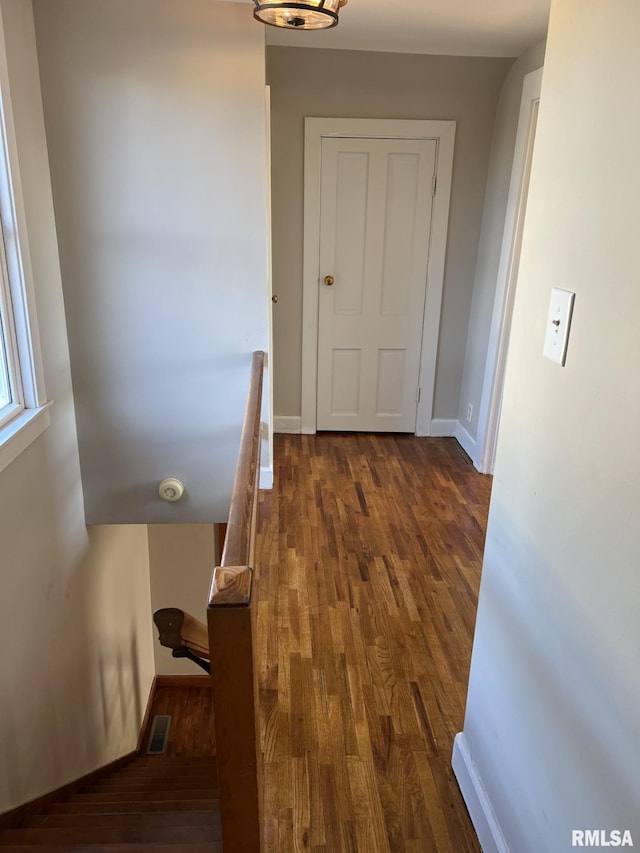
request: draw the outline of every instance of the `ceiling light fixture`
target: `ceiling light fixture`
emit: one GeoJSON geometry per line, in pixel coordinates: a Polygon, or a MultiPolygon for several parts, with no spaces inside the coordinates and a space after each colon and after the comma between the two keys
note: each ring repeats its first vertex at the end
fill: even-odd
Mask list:
{"type": "Polygon", "coordinates": [[[254,17],[265,24],[288,29],[313,30],[333,27],[338,24],[339,9],[346,4],[347,0],[307,0],[303,2],[290,2],[286,0],[255,0],[254,17]]]}

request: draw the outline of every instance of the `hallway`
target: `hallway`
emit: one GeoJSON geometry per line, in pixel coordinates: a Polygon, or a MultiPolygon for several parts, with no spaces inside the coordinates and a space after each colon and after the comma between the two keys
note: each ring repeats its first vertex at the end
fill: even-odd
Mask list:
{"type": "Polygon", "coordinates": [[[275,490],[262,493],[257,550],[258,642],[262,742],[265,767],[265,811],[267,851],[278,853],[307,850],[316,853],[460,853],[480,850],[450,767],[453,738],[462,727],[491,480],[477,473],[454,439],[418,439],[412,436],[326,433],[313,436],[275,436],[275,490]]]}

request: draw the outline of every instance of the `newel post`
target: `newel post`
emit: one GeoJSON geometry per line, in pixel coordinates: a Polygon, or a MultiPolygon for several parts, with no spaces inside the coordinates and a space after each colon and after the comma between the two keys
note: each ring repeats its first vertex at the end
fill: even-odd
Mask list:
{"type": "Polygon", "coordinates": [[[208,611],[209,644],[215,715],[215,725],[223,846],[225,853],[260,853],[262,849],[262,830],[257,718],[257,688],[255,678],[253,644],[255,617],[251,601],[253,569],[245,567],[219,567],[214,570],[208,611]]]}

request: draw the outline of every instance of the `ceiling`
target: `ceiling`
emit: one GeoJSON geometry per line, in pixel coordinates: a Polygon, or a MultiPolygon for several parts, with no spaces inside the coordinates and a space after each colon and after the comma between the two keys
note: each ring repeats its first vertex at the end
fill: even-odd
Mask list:
{"type": "MultiPolygon", "coordinates": [[[[349,0],[341,12],[339,25],[334,29],[315,32],[299,32],[266,27],[267,43],[275,45],[386,51],[410,53],[516,57],[545,37],[551,0],[349,0]]],[[[248,0],[235,0],[249,5],[248,0]]]]}

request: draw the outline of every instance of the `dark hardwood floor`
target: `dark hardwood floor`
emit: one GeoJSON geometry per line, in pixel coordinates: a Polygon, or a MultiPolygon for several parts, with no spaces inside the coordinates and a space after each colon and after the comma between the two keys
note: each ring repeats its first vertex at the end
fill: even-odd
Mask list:
{"type": "Polygon", "coordinates": [[[491,480],[477,473],[454,439],[418,439],[413,436],[344,434],[275,437],[275,490],[262,493],[257,551],[258,645],[262,745],[264,754],[267,851],[326,853],[461,853],[480,850],[450,766],[453,738],[462,726],[491,480]]]}
{"type": "MultiPolygon", "coordinates": [[[[179,676],[174,679],[170,677],[161,677],[162,684],[155,689],[150,717],[157,715],[168,715],[172,717],[167,739],[165,756],[173,758],[187,758],[210,757],[216,755],[213,700],[209,676],[192,676],[188,685],[185,679],[179,676]]],[[[143,742],[143,751],[148,747],[148,733],[143,742]]]]}

